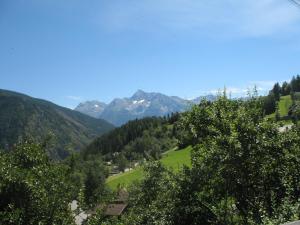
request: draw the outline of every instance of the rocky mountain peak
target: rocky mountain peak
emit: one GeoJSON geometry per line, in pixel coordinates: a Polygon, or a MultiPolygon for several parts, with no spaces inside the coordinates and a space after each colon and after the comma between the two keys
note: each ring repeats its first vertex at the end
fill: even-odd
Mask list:
{"type": "Polygon", "coordinates": [[[150,92],[146,92],[142,90],[137,90],[132,97],[126,98],[117,98],[113,100],[110,104],[101,106],[102,105],[94,101],[87,102],[78,106],[75,110],[82,112],[94,117],[104,119],[112,123],[117,126],[119,126],[131,120],[152,116],[162,116],[176,112],[182,112],[186,110],[193,104],[197,104],[200,100],[198,99],[194,101],[192,99],[191,101],[174,96],[168,96],[160,93],[150,92]]]}

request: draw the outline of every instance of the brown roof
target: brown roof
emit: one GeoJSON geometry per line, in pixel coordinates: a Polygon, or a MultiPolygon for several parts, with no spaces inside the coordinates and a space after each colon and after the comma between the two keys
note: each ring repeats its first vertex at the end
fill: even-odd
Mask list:
{"type": "Polygon", "coordinates": [[[94,215],[96,214],[98,210],[100,210],[105,209],[105,205],[103,204],[99,204],[101,205],[98,205],[94,208],[87,211],[87,214],[94,215]]]}
{"type": "Polygon", "coordinates": [[[120,216],[126,208],[127,206],[127,204],[109,204],[106,209],[105,213],[104,214],[108,216],[120,216]]]}

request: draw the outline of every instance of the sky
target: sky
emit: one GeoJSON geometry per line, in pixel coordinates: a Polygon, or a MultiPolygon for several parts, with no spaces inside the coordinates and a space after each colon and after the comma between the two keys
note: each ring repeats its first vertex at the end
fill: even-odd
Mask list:
{"type": "Polygon", "coordinates": [[[256,85],[261,94],[266,94],[275,82],[289,80],[300,72],[300,7],[287,0],[139,0],[0,0],[0,89],[6,89],[24,93],[34,97],[46,99],[63,106],[73,108],[80,102],[88,100],[99,100],[107,103],[118,97],[129,97],[138,89],[150,92],[159,92],[169,95],[174,95],[188,99],[216,92],[224,87],[234,96],[241,96],[256,85]]]}

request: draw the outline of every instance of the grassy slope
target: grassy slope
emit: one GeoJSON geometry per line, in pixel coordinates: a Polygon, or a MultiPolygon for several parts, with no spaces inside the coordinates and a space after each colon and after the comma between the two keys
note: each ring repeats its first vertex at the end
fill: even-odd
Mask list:
{"type": "MultiPolygon", "coordinates": [[[[178,171],[182,166],[183,165],[191,166],[191,159],[190,157],[191,147],[181,150],[171,150],[164,154],[161,160],[160,160],[166,167],[171,168],[175,171],[178,171]]],[[[108,178],[106,182],[109,187],[113,190],[117,188],[119,184],[121,184],[125,186],[127,186],[131,184],[135,181],[140,180],[143,178],[143,171],[141,167],[139,167],[131,171],[114,176],[108,178]]]]}
{"type": "MultiPolygon", "coordinates": [[[[289,107],[292,105],[292,100],[290,95],[286,95],[288,96],[283,96],[281,97],[279,102],[278,105],[279,113],[281,117],[287,116],[288,114],[289,107]]],[[[275,113],[271,114],[267,116],[266,117],[266,118],[275,119],[275,113]]],[[[285,121],[285,123],[290,123],[290,121],[285,121]]]]}
{"type": "Polygon", "coordinates": [[[171,168],[175,171],[177,171],[183,166],[181,165],[191,166],[191,157],[190,155],[191,151],[191,147],[188,147],[188,148],[181,150],[172,150],[163,155],[162,159],[160,160],[166,167],[171,168]]]}
{"type": "Polygon", "coordinates": [[[292,104],[292,100],[290,95],[286,96],[282,96],[279,102],[279,110],[280,116],[287,116],[288,114],[289,109],[292,104]]]}

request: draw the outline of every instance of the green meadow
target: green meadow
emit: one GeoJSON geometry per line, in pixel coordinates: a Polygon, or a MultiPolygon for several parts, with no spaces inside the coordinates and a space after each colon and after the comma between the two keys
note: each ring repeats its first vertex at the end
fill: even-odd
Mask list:
{"type": "MultiPolygon", "coordinates": [[[[278,103],[278,109],[280,117],[283,117],[288,116],[288,112],[290,107],[291,107],[292,103],[292,99],[290,95],[286,95],[288,96],[283,96],[281,97],[279,102],[278,103]]],[[[293,122],[290,120],[284,120],[280,122],[283,124],[290,124],[293,122]]],[[[267,116],[265,117],[271,119],[275,119],[275,113],[273,113],[267,116]]]]}
{"type": "MultiPolygon", "coordinates": [[[[165,153],[160,160],[167,168],[171,168],[172,170],[177,171],[184,165],[189,166],[191,166],[191,158],[190,154],[191,152],[191,147],[187,147],[187,148],[180,150],[171,150],[165,153]]],[[[134,182],[134,181],[138,181],[142,179],[143,177],[143,171],[142,167],[138,167],[128,172],[109,177],[106,182],[109,187],[114,190],[120,185],[124,186],[128,186],[134,182]]]]}
{"type": "Polygon", "coordinates": [[[280,116],[287,116],[288,114],[289,108],[290,108],[292,104],[292,100],[290,95],[286,95],[288,96],[283,96],[281,97],[278,105],[280,116]]]}

